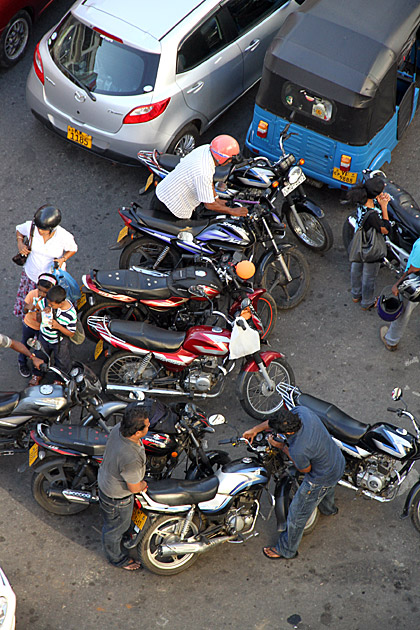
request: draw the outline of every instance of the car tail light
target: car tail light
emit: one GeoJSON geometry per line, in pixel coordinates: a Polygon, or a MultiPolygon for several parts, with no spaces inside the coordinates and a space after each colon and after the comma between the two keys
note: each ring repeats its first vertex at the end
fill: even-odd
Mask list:
{"type": "Polygon", "coordinates": [[[39,42],[35,48],[33,62],[35,73],[43,85],[44,83],[44,73],[42,61],[39,49],[39,42]]]}
{"type": "Polygon", "coordinates": [[[257,132],[257,136],[261,138],[266,138],[268,133],[268,123],[262,120],[260,120],[258,124],[257,132]]]}
{"type": "Polygon", "coordinates": [[[352,158],[348,155],[342,154],[340,160],[340,170],[346,172],[350,170],[351,162],[352,158]]]}
{"type": "Polygon", "coordinates": [[[161,101],[153,104],[142,106],[137,107],[130,111],[125,117],[122,124],[134,124],[146,122],[152,120],[156,118],[164,112],[170,102],[170,98],[161,101]]]}

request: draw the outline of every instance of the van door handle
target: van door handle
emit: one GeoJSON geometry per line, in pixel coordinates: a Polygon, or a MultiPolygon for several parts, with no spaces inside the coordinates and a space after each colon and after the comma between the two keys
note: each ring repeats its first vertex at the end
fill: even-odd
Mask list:
{"type": "Polygon", "coordinates": [[[250,44],[245,48],[245,52],[248,52],[253,51],[259,46],[260,42],[260,40],[259,39],[255,39],[250,42],[250,44]]]}
{"type": "Polygon", "coordinates": [[[197,83],[187,90],[187,94],[199,92],[204,85],[204,82],[202,81],[197,82],[197,83]]]}

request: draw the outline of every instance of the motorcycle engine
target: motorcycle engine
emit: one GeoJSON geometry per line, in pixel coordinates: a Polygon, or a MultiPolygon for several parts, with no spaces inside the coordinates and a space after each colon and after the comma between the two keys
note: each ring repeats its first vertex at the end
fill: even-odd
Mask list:
{"type": "Polygon", "coordinates": [[[155,479],[160,479],[163,472],[166,466],[167,460],[165,456],[160,457],[148,457],[146,461],[146,475],[151,477],[155,479]]]}
{"type": "Polygon", "coordinates": [[[236,508],[229,510],[225,519],[225,526],[228,533],[233,534],[237,532],[246,531],[251,528],[254,518],[256,504],[252,499],[242,496],[240,498],[236,508]]]}
{"type": "Polygon", "coordinates": [[[368,490],[374,493],[380,493],[390,482],[390,476],[393,471],[393,459],[386,455],[379,455],[379,456],[368,458],[361,463],[358,469],[356,477],[356,484],[357,486],[368,490]]]}
{"type": "Polygon", "coordinates": [[[193,392],[196,391],[203,392],[207,392],[214,386],[215,380],[214,372],[217,368],[217,358],[209,358],[200,361],[200,366],[191,368],[184,382],[184,386],[185,390],[193,392]]]}

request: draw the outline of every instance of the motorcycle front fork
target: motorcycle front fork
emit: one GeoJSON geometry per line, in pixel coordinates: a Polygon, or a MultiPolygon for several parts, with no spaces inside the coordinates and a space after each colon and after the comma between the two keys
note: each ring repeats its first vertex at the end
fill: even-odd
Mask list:
{"type": "Polygon", "coordinates": [[[280,263],[284,274],[288,283],[292,281],[292,277],[284,259],[283,255],[278,247],[273,234],[271,231],[269,226],[265,218],[263,216],[262,221],[267,233],[269,236],[273,247],[276,253],[276,258],[280,263]]]}

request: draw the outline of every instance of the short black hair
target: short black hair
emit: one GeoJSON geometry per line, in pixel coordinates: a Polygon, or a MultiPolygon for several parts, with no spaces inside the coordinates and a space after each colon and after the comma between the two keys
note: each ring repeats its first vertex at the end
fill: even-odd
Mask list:
{"type": "Polygon", "coordinates": [[[38,281],[37,286],[48,290],[49,289],[56,285],[46,279],[42,278],[39,280],[38,281]]]}
{"type": "Polygon", "coordinates": [[[384,190],[384,180],[379,176],[374,176],[366,181],[348,190],[346,196],[348,200],[354,203],[365,205],[368,199],[374,199],[384,190]]]}
{"type": "Polygon", "coordinates": [[[149,414],[149,408],[141,404],[140,405],[136,402],[128,404],[124,411],[123,418],[120,425],[120,432],[123,437],[130,437],[138,431],[142,431],[145,427],[149,414]]]}
{"type": "Polygon", "coordinates": [[[66,298],[67,294],[66,295],[66,290],[61,286],[57,285],[50,288],[47,293],[47,296],[46,296],[48,300],[55,303],[59,303],[63,302],[66,298]]]}
{"type": "Polygon", "coordinates": [[[296,433],[302,427],[302,422],[298,414],[294,413],[290,410],[286,408],[282,408],[276,418],[269,418],[269,427],[275,431],[279,433],[296,433]]]}

